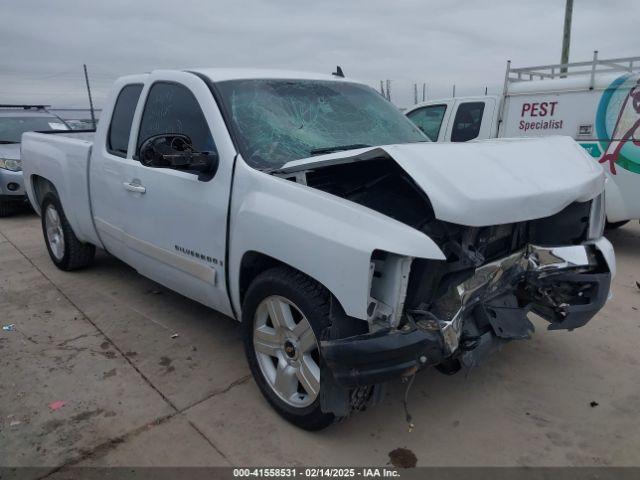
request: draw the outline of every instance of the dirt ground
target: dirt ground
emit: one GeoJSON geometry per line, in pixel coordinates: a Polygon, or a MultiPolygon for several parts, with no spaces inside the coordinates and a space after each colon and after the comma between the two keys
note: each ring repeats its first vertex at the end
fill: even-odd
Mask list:
{"type": "Polygon", "coordinates": [[[640,289],[640,225],[636,222],[608,234],[618,253],[618,273],[613,286],[613,300],[586,326],[571,333],[546,331],[544,321],[535,321],[538,331],[531,341],[511,343],[480,368],[448,378],[431,369],[418,375],[409,398],[416,428],[408,433],[402,406],[403,384],[392,384],[382,404],[319,433],[302,432],[280,419],[263,399],[252,380],[243,355],[240,328],[234,321],[176,294],[143,277],[119,261],[101,252],[92,268],[71,274],[57,270],[49,259],[42,238],[38,216],[26,213],[0,221],[0,324],[16,324],[13,331],[0,330],[0,465],[57,467],[65,465],[114,466],[345,465],[385,465],[400,458],[416,459],[418,466],[491,466],[640,465],[640,289]]]}

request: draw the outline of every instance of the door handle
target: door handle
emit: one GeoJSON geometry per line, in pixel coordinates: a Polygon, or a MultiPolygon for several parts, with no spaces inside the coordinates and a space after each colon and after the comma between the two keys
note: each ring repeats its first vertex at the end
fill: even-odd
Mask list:
{"type": "Polygon", "coordinates": [[[146,188],[140,184],[139,183],[129,182],[124,182],[123,184],[125,189],[129,191],[143,194],[146,192],[146,188]]]}

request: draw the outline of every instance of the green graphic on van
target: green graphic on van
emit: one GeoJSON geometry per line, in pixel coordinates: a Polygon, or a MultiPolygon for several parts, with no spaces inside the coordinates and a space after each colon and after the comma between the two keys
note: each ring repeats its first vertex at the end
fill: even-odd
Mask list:
{"type": "Polygon", "coordinates": [[[581,146],[594,158],[598,158],[602,155],[602,151],[598,143],[592,142],[590,143],[580,143],[580,147],[581,146]]]}
{"type": "Polygon", "coordinates": [[[616,166],[635,173],[640,173],[640,76],[628,74],[620,77],[610,84],[601,97],[596,115],[596,127],[600,145],[605,152],[599,162],[607,165],[612,175],[617,174],[616,166]]]}

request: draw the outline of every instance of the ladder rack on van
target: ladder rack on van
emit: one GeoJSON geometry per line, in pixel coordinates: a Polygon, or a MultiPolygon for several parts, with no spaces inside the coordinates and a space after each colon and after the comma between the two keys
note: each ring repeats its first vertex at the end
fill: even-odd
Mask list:
{"type": "Polygon", "coordinates": [[[596,50],[591,61],[528,67],[512,68],[510,59],[507,63],[504,85],[504,93],[507,93],[509,84],[517,82],[536,80],[553,79],[579,76],[590,75],[590,89],[594,88],[596,74],[606,73],[623,72],[631,73],[640,71],[640,56],[598,60],[598,51],[596,50]]]}

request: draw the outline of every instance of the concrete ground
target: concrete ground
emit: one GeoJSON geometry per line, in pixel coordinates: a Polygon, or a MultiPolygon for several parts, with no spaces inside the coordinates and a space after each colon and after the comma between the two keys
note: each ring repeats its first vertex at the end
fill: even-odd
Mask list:
{"type": "Polygon", "coordinates": [[[618,254],[618,274],[613,287],[614,299],[586,326],[571,333],[545,331],[543,322],[537,322],[538,332],[531,341],[511,343],[480,369],[450,377],[428,370],[417,377],[409,399],[416,428],[408,433],[402,406],[403,385],[393,384],[382,404],[317,434],[300,431],[279,418],[263,399],[250,376],[242,350],[239,325],[144,278],[119,261],[101,252],[92,268],[70,274],[55,269],[46,252],[37,216],[26,213],[0,221],[0,325],[15,324],[15,331],[0,331],[0,465],[57,467],[65,465],[179,466],[252,465],[386,465],[393,451],[402,447],[416,456],[418,465],[499,466],[640,465],[640,292],[635,281],[640,278],[640,226],[635,222],[609,234],[618,254]]]}

